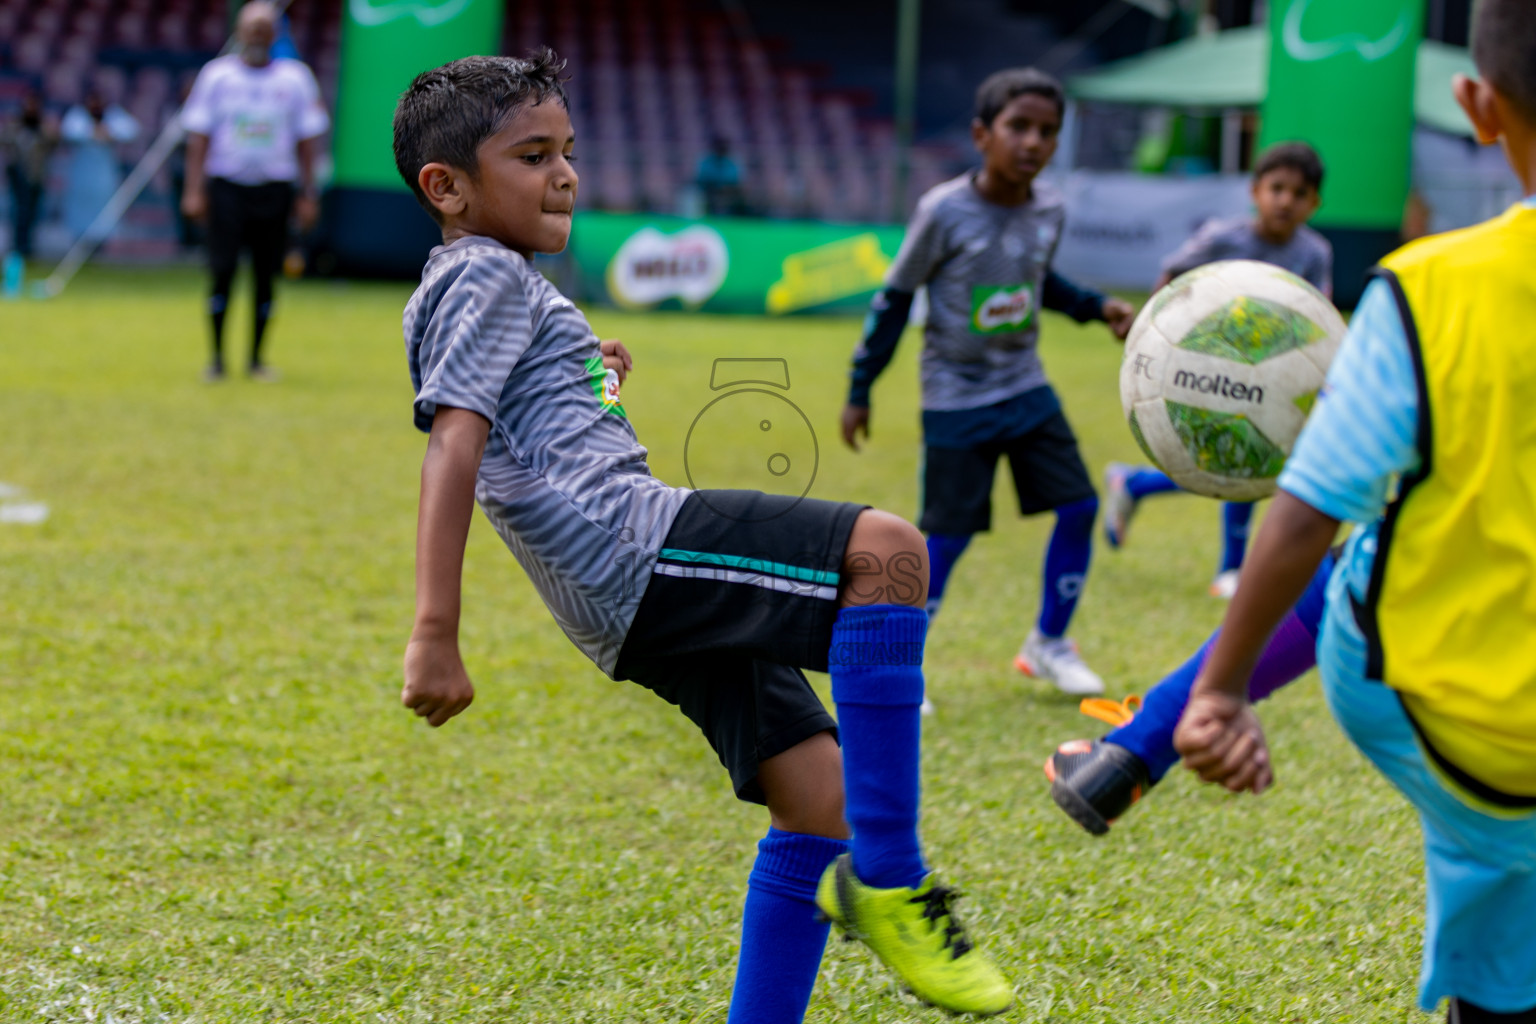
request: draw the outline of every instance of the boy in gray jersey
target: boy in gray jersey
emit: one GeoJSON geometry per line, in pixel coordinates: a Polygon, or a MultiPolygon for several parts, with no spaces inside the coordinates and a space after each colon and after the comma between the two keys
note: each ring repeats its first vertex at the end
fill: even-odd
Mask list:
{"type": "Polygon", "coordinates": [[[614,679],[632,679],[678,707],[702,729],[729,772],[738,798],[768,805],[771,823],[749,880],[738,971],[729,1020],[734,1024],[793,1024],[803,1016],[819,967],[830,918],[863,940],[921,998],[954,1012],[996,1013],[1011,1004],[1011,987],[969,941],[952,912],[953,891],[935,884],[918,842],[919,718],[928,567],[920,533],[898,517],[856,505],[733,491],[687,491],[655,480],[620,401],[617,374],[605,370],[598,341],[581,313],[531,266],[533,253],[562,251],[568,239],[578,179],[571,164],[574,139],[556,57],[546,49],[529,60],[471,56],[418,76],[401,100],[394,120],[398,171],[444,232],[403,315],[417,427],[430,433],[422,473],[418,534],[416,620],[405,657],[402,703],[437,727],[468,707],[474,692],[458,650],[460,577],[469,521],[477,501],[572,642],[614,679]],[[828,715],[803,675],[804,668],[830,672],[837,722],[828,715]]]}
{"type": "Polygon", "coordinates": [[[921,362],[925,454],[922,528],[926,533],[931,570],[928,611],[936,614],[950,571],[975,533],[990,529],[990,499],[997,460],[1007,455],[1022,515],[1054,511],[1058,521],[1046,554],[1041,611],[1014,665],[1073,694],[1100,694],[1104,686],[1065,636],[1088,569],[1097,498],[1069,426],[1037,352],[1040,307],[1064,312],[1081,322],[1102,318],[1123,341],[1136,311],[1125,302],[1077,288],[1049,269],[1064,223],[1061,195],[1035,180],[1054,153],[1065,107],[1059,82],[1035,69],[1011,69],[989,76],[978,89],[972,132],[984,166],[936,187],[921,198],[882,292],[876,298],[853,362],[848,400],[842,415],[842,438],[857,451],[857,434],[868,436],[871,385],[894,354],[917,288],[926,285],[929,305],[921,362]]]}
{"type": "MultiPolygon", "coordinates": [[[[1319,207],[1324,168],[1318,153],[1303,142],[1281,143],[1265,151],[1254,168],[1251,191],[1256,211],[1252,218],[1216,219],[1206,223],[1185,244],[1166,258],[1154,291],[1160,290],[1176,277],[1205,264],[1228,259],[1256,260],[1277,265],[1304,279],[1332,298],[1332,251],[1329,241],[1305,223],[1319,207]]],[[[1106,472],[1105,536],[1113,550],[1123,545],[1139,501],[1147,496],[1181,490],[1169,477],[1153,467],[1111,463],[1106,472]]],[[[1212,595],[1229,600],[1235,593],[1253,509],[1252,502],[1226,502],[1223,507],[1224,544],[1221,564],[1210,588],[1212,595]]]]}

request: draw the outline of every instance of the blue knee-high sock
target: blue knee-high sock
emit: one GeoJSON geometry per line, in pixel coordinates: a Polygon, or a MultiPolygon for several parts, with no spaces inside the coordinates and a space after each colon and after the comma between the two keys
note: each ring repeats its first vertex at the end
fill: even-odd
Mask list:
{"type": "Polygon", "coordinates": [[[1126,475],[1125,486],[1132,498],[1138,500],[1151,495],[1181,490],[1178,484],[1161,471],[1150,467],[1139,467],[1126,475]]]}
{"type": "Polygon", "coordinates": [[[969,544],[973,535],[929,534],[926,541],[930,567],[929,588],[926,610],[930,617],[935,616],[940,607],[949,576],[956,563],[969,544]]]}
{"type": "MultiPolygon", "coordinates": [[[[1159,780],[1180,760],[1172,739],[1197,676],[1219,633],[1212,635],[1195,654],[1147,692],[1141,708],[1129,723],[1110,732],[1103,738],[1132,751],[1147,765],[1153,783],[1159,780]]],[[[1325,558],[1305,591],[1265,646],[1249,685],[1249,698],[1257,702],[1305,673],[1316,663],[1315,647],[1326,596],[1326,585],[1335,563],[1332,557],[1325,558]]]]}
{"type": "Polygon", "coordinates": [[[1240,569],[1244,558],[1254,506],[1253,502],[1226,502],[1223,506],[1223,552],[1221,571],[1240,569]]]}
{"type": "Polygon", "coordinates": [[[842,608],[835,622],[829,660],[832,694],[837,714],[844,767],[847,820],[853,831],[852,856],[855,873],[865,884],[881,888],[916,887],[927,873],[917,833],[920,785],[920,708],[923,698],[922,652],[928,620],[925,610],[900,604],[842,608]]]}
{"type": "Polygon", "coordinates": [[[771,829],[759,843],[742,918],[742,937],[736,977],[727,1024],[798,1024],[803,1019],[819,969],[830,926],[818,920],[814,899],[818,882],[828,865],[849,847],[847,841],[771,829]]]}
{"type": "Polygon", "coordinates": [[[1037,626],[1043,636],[1055,638],[1065,634],[1083,588],[1092,553],[1092,531],[1098,507],[1097,498],[1089,498],[1056,508],[1057,522],[1047,549],[1044,570],[1044,593],[1037,626]]]}

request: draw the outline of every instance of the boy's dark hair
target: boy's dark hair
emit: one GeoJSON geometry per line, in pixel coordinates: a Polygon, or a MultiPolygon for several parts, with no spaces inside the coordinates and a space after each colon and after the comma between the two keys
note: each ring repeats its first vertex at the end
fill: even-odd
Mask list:
{"type": "Polygon", "coordinates": [[[1007,69],[996,72],[986,78],[977,89],[975,104],[975,118],[989,127],[1010,101],[1021,95],[1030,94],[1040,95],[1055,103],[1060,114],[1065,114],[1065,94],[1059,81],[1050,75],[1033,67],[1007,69]]]}
{"type": "Polygon", "coordinates": [[[1297,171],[1313,190],[1320,193],[1325,173],[1324,165],[1318,153],[1308,144],[1301,142],[1287,142],[1274,145],[1263,152],[1253,168],[1252,179],[1256,182],[1275,170],[1290,169],[1297,171]]]}
{"type": "Polygon", "coordinates": [[[1485,80],[1516,105],[1527,118],[1536,120],[1536,5],[1528,0],[1480,0],[1474,11],[1471,48],[1476,67],[1485,80]]]}
{"type": "Polygon", "coordinates": [[[397,169],[425,210],[437,221],[439,215],[418,184],[419,171],[428,163],[439,162],[478,174],[478,148],[485,140],[507,126],[519,110],[553,97],[568,108],[568,100],[562,84],[565,62],[545,46],[524,59],[496,56],[470,56],[419,74],[399,99],[393,122],[393,149],[397,169]]]}

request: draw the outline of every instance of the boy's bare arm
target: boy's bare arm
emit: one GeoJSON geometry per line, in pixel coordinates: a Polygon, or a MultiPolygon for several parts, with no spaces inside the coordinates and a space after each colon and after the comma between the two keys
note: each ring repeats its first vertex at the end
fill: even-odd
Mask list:
{"type": "Polygon", "coordinates": [[[1175,734],[1175,745],[1187,765],[1207,782],[1219,782],[1235,792],[1250,788],[1257,793],[1265,789],[1274,778],[1262,729],[1247,699],[1248,683],[1261,652],[1287,611],[1298,601],[1338,532],[1339,522],[1282,490],[1275,498],[1243,569],[1243,578],[1215,644],[1195,684],[1175,734]]]}
{"type": "Polygon", "coordinates": [[[489,422],[476,412],[443,406],[435,416],[422,469],[417,545],[415,623],[405,656],[402,703],[436,728],[467,707],[473,699],[473,688],[460,657],[458,642],[462,567],[469,524],[473,514],[475,481],[489,432],[489,422]]]}

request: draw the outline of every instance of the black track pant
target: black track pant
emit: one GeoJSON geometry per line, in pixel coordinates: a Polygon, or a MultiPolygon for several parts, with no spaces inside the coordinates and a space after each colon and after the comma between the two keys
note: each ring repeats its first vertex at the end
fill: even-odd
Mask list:
{"type": "Polygon", "coordinates": [[[295,193],[291,183],[278,182],[249,186],[214,177],[208,184],[208,216],[207,249],[213,280],[209,308],[214,320],[214,360],[222,362],[222,320],[242,249],[250,250],[255,286],[255,319],[251,363],[260,364],[260,344],[271,309],[274,278],[281,266],[287,241],[288,223],[295,193]]]}

